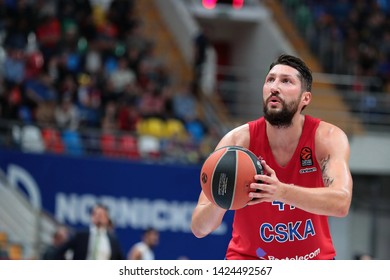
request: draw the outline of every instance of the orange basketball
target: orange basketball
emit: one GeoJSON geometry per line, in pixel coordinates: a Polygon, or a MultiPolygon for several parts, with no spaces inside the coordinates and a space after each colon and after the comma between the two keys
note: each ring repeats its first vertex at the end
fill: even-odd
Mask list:
{"type": "Polygon", "coordinates": [[[236,146],[227,146],[216,150],[210,154],[203,164],[200,175],[200,181],[203,192],[210,201],[222,208],[233,210],[243,208],[249,201],[248,193],[251,192],[250,185],[254,181],[254,175],[259,174],[263,174],[263,169],[259,159],[250,151],[242,147],[236,146]]]}

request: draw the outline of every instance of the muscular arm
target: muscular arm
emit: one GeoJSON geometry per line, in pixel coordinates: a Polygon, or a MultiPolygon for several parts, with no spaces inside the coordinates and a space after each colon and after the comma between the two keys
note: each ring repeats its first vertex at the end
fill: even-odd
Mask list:
{"type": "Polygon", "coordinates": [[[199,198],[198,203],[193,213],[192,218],[191,228],[193,233],[196,237],[201,238],[206,236],[213,231],[218,228],[221,223],[226,210],[212,204],[206,197],[202,190],[199,198]]]}
{"type": "MultiPolygon", "coordinates": [[[[201,190],[197,205],[193,212],[192,219],[191,228],[194,235],[199,238],[206,236],[219,227],[226,212],[226,210],[219,207],[211,203],[206,197],[201,190]]],[[[236,145],[248,148],[249,144],[249,130],[248,125],[243,125],[231,131],[223,137],[217,146],[216,149],[226,146],[232,145],[236,145]]]]}
{"type": "Polygon", "coordinates": [[[248,204],[254,204],[266,201],[270,202],[276,200],[295,206],[305,211],[321,215],[340,217],[347,216],[350,207],[352,195],[352,178],[350,172],[348,163],[350,154],[350,149],[347,137],[343,131],[336,127],[327,123],[321,123],[316,135],[316,154],[322,169],[324,188],[309,188],[293,185],[286,184],[278,180],[277,175],[265,162],[264,164],[267,175],[255,175],[256,180],[262,180],[266,184],[252,184],[254,188],[262,190],[260,193],[251,193],[250,195],[257,198],[248,204]]]}

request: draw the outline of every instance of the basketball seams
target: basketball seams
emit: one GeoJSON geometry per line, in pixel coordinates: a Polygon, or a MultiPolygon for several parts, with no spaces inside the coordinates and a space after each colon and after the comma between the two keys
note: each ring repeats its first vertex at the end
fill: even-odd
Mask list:
{"type": "MultiPolygon", "coordinates": [[[[223,147],[225,148],[225,150],[219,157],[215,164],[211,174],[212,174],[212,177],[210,182],[211,186],[210,191],[211,197],[214,203],[216,203],[220,206],[221,206],[217,201],[214,196],[213,190],[212,186],[214,181],[214,176],[216,172],[217,167],[218,169],[219,164],[224,157],[228,152],[229,151],[227,147],[223,147]]],[[[222,147],[221,149],[223,149],[222,147]]]]}
{"type": "Polygon", "coordinates": [[[216,165],[218,165],[214,172],[218,175],[213,182],[213,194],[215,194],[214,199],[217,204],[222,208],[226,209],[230,209],[234,199],[233,195],[235,186],[234,184],[236,176],[235,162],[237,161],[237,156],[234,150],[228,148],[226,153],[220,155],[220,159],[216,165]]]}
{"type": "Polygon", "coordinates": [[[235,155],[235,174],[233,190],[232,194],[232,198],[230,202],[229,209],[231,209],[234,203],[235,199],[237,183],[237,181],[238,175],[237,177],[238,171],[238,163],[240,159],[239,158],[238,150],[236,150],[234,151],[235,155]]]}
{"type": "Polygon", "coordinates": [[[225,154],[227,147],[218,149],[211,154],[209,156],[205,161],[205,162],[202,167],[200,181],[201,179],[201,185],[205,195],[211,202],[215,202],[212,193],[212,187],[215,171],[218,165],[219,160],[221,159],[221,155],[225,154]],[[206,178],[203,180],[202,176],[205,176],[206,178]],[[211,177],[207,178],[209,175],[211,177]]]}
{"type": "MultiPolygon", "coordinates": [[[[240,152],[240,156],[237,161],[236,166],[236,173],[240,175],[243,168],[243,172],[250,174],[256,174],[257,170],[256,169],[255,162],[254,164],[253,159],[249,153],[245,150],[241,154],[240,152]],[[241,170],[237,169],[241,167],[241,170]]],[[[237,189],[237,184],[238,182],[240,188],[246,188],[246,192],[244,193],[247,195],[250,189],[245,186],[255,179],[248,177],[249,182],[245,180],[246,179],[239,177],[240,181],[236,182],[236,187],[237,189]]],[[[244,200],[248,203],[250,201],[249,197],[243,197],[241,193],[241,196],[237,197],[234,197],[234,201],[241,204],[244,200]]],[[[234,205],[234,208],[237,208],[238,205],[234,205]]]]}
{"type": "Polygon", "coordinates": [[[250,200],[248,196],[250,189],[250,183],[255,181],[253,177],[256,174],[262,174],[263,171],[258,158],[250,150],[237,146],[226,146],[216,150],[210,154],[203,165],[200,178],[201,180],[201,185],[205,195],[212,203],[224,209],[236,210],[246,206],[246,205],[250,200]]]}

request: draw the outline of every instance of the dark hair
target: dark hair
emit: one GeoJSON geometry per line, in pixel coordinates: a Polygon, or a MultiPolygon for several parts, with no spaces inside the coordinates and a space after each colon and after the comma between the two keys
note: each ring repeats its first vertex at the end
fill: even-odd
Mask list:
{"type": "Polygon", "coordinates": [[[149,227],[145,229],[143,233],[145,235],[151,233],[149,232],[154,232],[158,233],[158,230],[152,227],[149,227]]]}
{"type": "Polygon", "coordinates": [[[304,61],[297,57],[291,55],[283,54],[282,54],[271,64],[269,70],[270,70],[276,65],[280,64],[289,66],[297,70],[300,74],[300,79],[302,84],[302,88],[306,91],[307,91],[311,92],[312,86],[312,82],[313,80],[311,71],[305,63],[304,61]]]}
{"type": "Polygon", "coordinates": [[[106,210],[104,211],[108,214],[106,215],[109,215],[109,208],[104,204],[100,203],[96,203],[92,209],[100,208],[104,210],[106,210]]]}

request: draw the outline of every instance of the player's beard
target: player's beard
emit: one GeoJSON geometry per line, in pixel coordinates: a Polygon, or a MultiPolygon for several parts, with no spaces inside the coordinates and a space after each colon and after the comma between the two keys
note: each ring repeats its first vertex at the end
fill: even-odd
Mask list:
{"type": "Polygon", "coordinates": [[[282,106],[282,110],[270,108],[267,106],[269,98],[267,100],[263,102],[263,110],[265,119],[273,126],[275,126],[279,128],[287,128],[291,126],[292,124],[292,120],[294,116],[298,109],[299,103],[301,96],[300,96],[295,100],[294,100],[287,104],[285,101],[280,99],[280,102],[282,106]]]}

